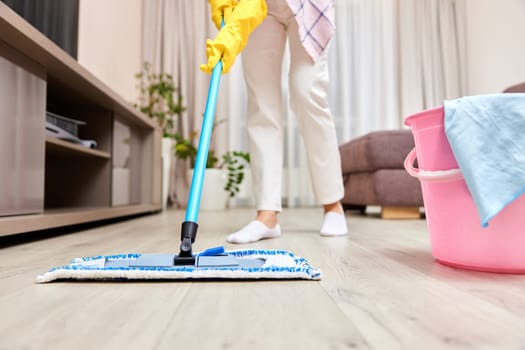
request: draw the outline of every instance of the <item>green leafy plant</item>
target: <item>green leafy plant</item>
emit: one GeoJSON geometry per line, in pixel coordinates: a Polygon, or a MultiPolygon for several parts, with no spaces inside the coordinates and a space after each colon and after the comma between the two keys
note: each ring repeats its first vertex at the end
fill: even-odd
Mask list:
{"type": "MultiPolygon", "coordinates": [[[[152,72],[150,63],[146,61],[143,64],[142,71],[134,75],[138,81],[138,86],[140,94],[138,103],[133,106],[151,118],[156,120],[163,133],[163,137],[173,138],[175,141],[174,151],[177,158],[185,160],[189,160],[191,166],[193,167],[197,153],[197,148],[193,145],[198,132],[191,132],[188,138],[183,137],[181,134],[177,132],[176,117],[181,115],[185,110],[182,97],[174,83],[173,78],[170,74],[164,73],[159,74],[152,72]]],[[[221,159],[215,154],[214,150],[209,150],[207,160],[206,168],[223,168],[227,169],[228,173],[227,181],[224,188],[232,197],[240,191],[239,186],[245,177],[244,173],[245,167],[250,161],[249,154],[244,152],[234,151],[229,151],[222,155],[221,159]]],[[[214,128],[225,120],[220,120],[215,122],[213,128],[214,128]]]]}
{"type": "Polygon", "coordinates": [[[178,91],[170,74],[164,73],[157,74],[151,71],[151,64],[148,62],[144,62],[141,72],[137,73],[135,76],[138,81],[138,86],[140,94],[138,103],[134,105],[139,110],[151,118],[156,120],[163,133],[163,137],[174,138],[177,134],[176,121],[175,117],[181,114],[185,109],[182,96],[178,91]]]}
{"type": "Polygon", "coordinates": [[[237,151],[229,151],[222,156],[223,160],[223,164],[225,164],[228,174],[227,182],[224,188],[230,195],[230,197],[234,197],[239,191],[239,187],[242,182],[244,178],[244,174],[245,166],[250,163],[250,157],[249,153],[245,152],[237,151]]]}
{"type": "MultiPolygon", "coordinates": [[[[208,154],[206,168],[216,168],[221,169],[225,168],[227,171],[227,179],[224,190],[228,192],[230,197],[234,197],[240,190],[239,188],[245,177],[245,171],[246,167],[250,162],[250,156],[248,152],[234,151],[229,151],[222,155],[222,162],[217,156],[214,150],[209,149],[208,154]]],[[[189,140],[180,135],[176,135],[175,153],[178,158],[190,161],[192,168],[194,165],[197,153],[197,149],[194,145],[193,142],[197,135],[197,132],[191,132],[189,140]]],[[[223,122],[221,121],[214,124],[214,129],[217,124],[223,122]]]]}

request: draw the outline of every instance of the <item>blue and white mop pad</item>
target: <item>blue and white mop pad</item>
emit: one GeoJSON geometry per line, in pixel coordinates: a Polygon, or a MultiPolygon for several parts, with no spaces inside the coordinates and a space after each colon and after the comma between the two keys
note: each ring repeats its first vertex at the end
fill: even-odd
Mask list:
{"type": "Polygon", "coordinates": [[[473,198],[483,227],[507,205],[523,194],[525,189],[525,94],[520,93],[469,96],[451,101],[445,101],[445,131],[449,142],[469,190],[473,198]]]}
{"type": "Polygon", "coordinates": [[[120,254],[116,255],[87,257],[73,259],[69,265],[53,268],[36,278],[36,283],[44,283],[59,280],[113,280],[117,281],[126,280],[171,280],[204,279],[294,279],[320,280],[322,274],[320,270],[311,266],[305,258],[299,257],[290,252],[282,250],[242,250],[224,251],[223,247],[212,248],[195,255],[195,265],[173,265],[175,254],[120,254]]]}

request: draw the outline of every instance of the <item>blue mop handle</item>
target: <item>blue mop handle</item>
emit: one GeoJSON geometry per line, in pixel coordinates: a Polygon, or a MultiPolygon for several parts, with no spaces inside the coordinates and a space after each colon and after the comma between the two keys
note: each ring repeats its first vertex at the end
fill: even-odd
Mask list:
{"type": "MultiPolygon", "coordinates": [[[[210,83],[203,121],[201,131],[196,159],[191,184],[186,212],[185,221],[197,223],[199,209],[206,166],[211,137],[213,129],[214,115],[216,107],[219,85],[222,72],[222,59],[213,67],[210,83]]],[[[223,20],[221,27],[225,24],[223,20]]]]}

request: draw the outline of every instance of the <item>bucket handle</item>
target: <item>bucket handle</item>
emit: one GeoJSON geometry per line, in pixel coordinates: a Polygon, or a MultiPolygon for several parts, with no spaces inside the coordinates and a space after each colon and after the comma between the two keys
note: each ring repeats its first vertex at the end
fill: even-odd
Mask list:
{"type": "Polygon", "coordinates": [[[427,171],[418,169],[414,167],[414,163],[417,157],[416,152],[416,148],[413,148],[408,154],[405,159],[404,164],[405,169],[409,175],[423,181],[442,182],[460,180],[464,179],[460,169],[454,169],[434,171],[427,171]]]}

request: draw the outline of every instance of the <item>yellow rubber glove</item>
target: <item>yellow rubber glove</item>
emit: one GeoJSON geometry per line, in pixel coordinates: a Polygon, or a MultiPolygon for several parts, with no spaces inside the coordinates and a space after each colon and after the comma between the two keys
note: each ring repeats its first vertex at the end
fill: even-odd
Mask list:
{"type": "Polygon", "coordinates": [[[219,30],[221,26],[221,22],[224,17],[224,23],[228,23],[228,22],[233,10],[239,1],[235,0],[208,0],[210,5],[211,15],[213,21],[219,30]]]}
{"type": "Polygon", "coordinates": [[[228,21],[213,41],[209,39],[206,42],[206,51],[208,60],[207,64],[202,64],[199,68],[203,71],[210,74],[220,59],[222,59],[223,69],[223,74],[228,73],[236,58],[246,45],[249,36],[254,29],[263,21],[267,14],[267,9],[265,0],[241,0],[235,8],[228,21]]]}

